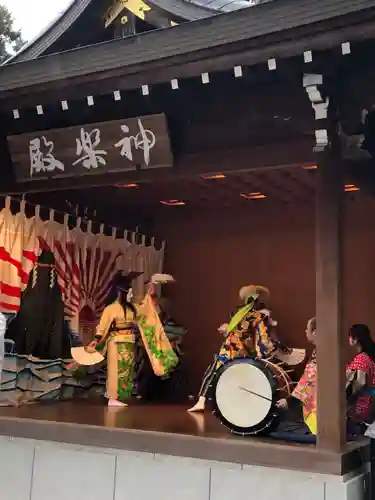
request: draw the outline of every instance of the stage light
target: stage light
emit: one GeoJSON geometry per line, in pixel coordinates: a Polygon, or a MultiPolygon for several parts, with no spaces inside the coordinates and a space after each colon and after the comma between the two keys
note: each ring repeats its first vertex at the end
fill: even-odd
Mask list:
{"type": "Polygon", "coordinates": [[[176,200],[161,200],[160,203],[164,205],[171,206],[180,206],[185,205],[185,203],[184,201],[176,200]]]}
{"type": "Polygon", "coordinates": [[[253,193],[241,193],[240,196],[246,199],[263,199],[267,196],[259,192],[255,192],[253,193]]]}
{"type": "Polygon", "coordinates": [[[201,178],[205,180],[209,180],[220,179],[226,178],[226,175],[225,175],[221,173],[216,173],[218,174],[213,174],[201,175],[201,178]]]}
{"type": "Polygon", "coordinates": [[[116,187],[121,188],[137,188],[138,186],[139,185],[135,183],[132,183],[128,184],[116,184],[116,187]]]}
{"type": "Polygon", "coordinates": [[[344,188],[346,192],[360,191],[359,190],[361,189],[356,186],[357,185],[352,184],[348,184],[344,186],[346,187],[344,188]]]}
{"type": "Polygon", "coordinates": [[[303,165],[302,168],[306,170],[314,170],[318,168],[318,166],[316,165],[303,165]]]}

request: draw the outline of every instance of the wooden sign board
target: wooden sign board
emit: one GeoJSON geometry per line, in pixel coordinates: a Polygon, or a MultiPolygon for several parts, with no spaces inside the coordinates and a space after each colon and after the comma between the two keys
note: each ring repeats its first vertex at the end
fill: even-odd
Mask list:
{"type": "Polygon", "coordinates": [[[173,161],[166,119],[164,114],[141,117],[93,124],[12,136],[8,137],[9,149],[17,181],[34,181],[44,179],[68,177],[78,177],[88,175],[101,175],[111,172],[122,172],[165,167],[172,167],[173,161]]]}

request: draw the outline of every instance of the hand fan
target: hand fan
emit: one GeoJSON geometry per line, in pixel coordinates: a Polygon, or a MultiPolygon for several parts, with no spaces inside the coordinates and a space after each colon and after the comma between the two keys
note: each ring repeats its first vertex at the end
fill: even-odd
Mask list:
{"type": "Polygon", "coordinates": [[[71,349],[71,353],[72,357],[79,365],[88,366],[92,366],[101,363],[105,358],[99,352],[95,351],[94,353],[90,353],[85,350],[85,347],[76,347],[71,349]]]}

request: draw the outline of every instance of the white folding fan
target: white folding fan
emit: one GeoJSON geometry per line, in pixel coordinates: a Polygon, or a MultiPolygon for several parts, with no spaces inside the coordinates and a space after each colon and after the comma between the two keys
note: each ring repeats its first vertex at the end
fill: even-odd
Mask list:
{"type": "Polygon", "coordinates": [[[160,273],[155,273],[157,274],[152,275],[151,279],[151,283],[156,284],[161,284],[168,283],[176,281],[175,280],[172,275],[160,273]]]}
{"type": "Polygon", "coordinates": [[[73,359],[77,364],[85,366],[92,366],[101,363],[104,359],[103,355],[97,351],[90,353],[86,351],[85,347],[75,347],[71,349],[71,354],[73,359]]]}

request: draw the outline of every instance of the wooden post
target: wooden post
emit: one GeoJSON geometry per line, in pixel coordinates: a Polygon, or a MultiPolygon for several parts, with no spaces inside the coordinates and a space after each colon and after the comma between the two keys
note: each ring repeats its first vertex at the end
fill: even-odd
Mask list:
{"type": "Polygon", "coordinates": [[[344,188],[343,169],[339,149],[332,146],[322,154],[322,160],[318,166],[317,173],[316,220],[316,295],[317,341],[318,403],[318,434],[317,443],[319,447],[329,450],[338,451],[343,447],[346,439],[345,420],[346,405],[345,390],[345,353],[347,338],[341,326],[342,308],[341,296],[342,280],[342,225],[344,188]]]}

